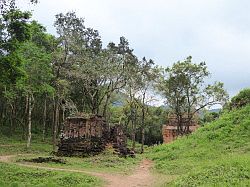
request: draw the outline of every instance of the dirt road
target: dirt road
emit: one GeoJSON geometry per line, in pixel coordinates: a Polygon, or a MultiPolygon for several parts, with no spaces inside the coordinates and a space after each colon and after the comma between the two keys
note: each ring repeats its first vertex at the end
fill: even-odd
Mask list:
{"type": "MultiPolygon", "coordinates": [[[[136,168],[134,172],[129,175],[111,174],[88,171],[83,170],[79,170],[63,168],[55,168],[51,167],[39,166],[31,164],[23,163],[14,163],[18,165],[26,167],[42,169],[58,171],[73,172],[83,173],[95,176],[101,178],[107,182],[106,185],[108,187],[151,187],[155,181],[153,176],[150,172],[150,168],[151,168],[153,164],[151,161],[147,160],[143,160],[140,165],[136,168]]],[[[9,155],[5,156],[0,156],[0,162],[11,163],[13,158],[18,155],[9,155]]]]}

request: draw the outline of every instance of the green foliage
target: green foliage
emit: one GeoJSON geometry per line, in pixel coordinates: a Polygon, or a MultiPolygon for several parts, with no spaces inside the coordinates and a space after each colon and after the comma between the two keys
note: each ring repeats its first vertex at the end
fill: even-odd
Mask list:
{"type": "Polygon", "coordinates": [[[73,186],[80,187],[100,186],[101,182],[101,181],[94,177],[89,176],[82,173],[69,173],[52,171],[40,170],[28,168],[21,167],[9,164],[0,163],[0,186],[14,186],[18,187],[27,186],[40,186],[38,187],[47,186],[59,186],[57,187],[62,186],[69,187],[73,186]]]}
{"type": "Polygon", "coordinates": [[[29,26],[28,22],[31,17],[31,13],[26,11],[24,12],[20,11],[22,10],[14,9],[12,9],[4,14],[3,15],[3,22],[5,25],[6,32],[8,32],[5,45],[7,50],[11,50],[16,48],[16,42],[23,42],[29,40],[29,39],[31,35],[29,26]]]}
{"type": "Polygon", "coordinates": [[[242,90],[238,93],[240,94],[238,94],[232,98],[229,104],[230,109],[237,108],[239,108],[247,105],[250,104],[250,88],[247,88],[242,90]]]}
{"type": "Polygon", "coordinates": [[[220,113],[216,112],[205,111],[204,115],[202,119],[202,123],[204,124],[205,123],[209,123],[219,118],[219,114],[220,113]]]}
{"type": "Polygon", "coordinates": [[[18,51],[21,55],[23,59],[23,65],[22,67],[25,73],[25,76],[18,80],[17,85],[17,87],[25,92],[32,93],[53,93],[54,89],[51,85],[49,85],[53,76],[52,73],[52,68],[50,64],[50,55],[47,54],[44,49],[37,47],[34,43],[28,42],[24,43],[20,47],[18,51]]]}
{"type": "Polygon", "coordinates": [[[219,119],[198,129],[195,133],[178,139],[174,142],[170,144],[166,144],[153,148],[148,156],[155,161],[156,165],[155,166],[158,171],[170,175],[180,175],[177,179],[171,182],[171,185],[176,186],[237,186],[239,183],[242,186],[248,186],[250,182],[250,158],[250,121],[249,117],[250,113],[250,106],[247,106],[242,109],[223,114],[219,119]]]}
{"type": "Polygon", "coordinates": [[[22,60],[20,55],[17,50],[22,42],[29,40],[30,36],[30,31],[28,22],[31,16],[30,12],[23,12],[17,9],[12,9],[5,12],[0,19],[0,25],[1,29],[0,34],[0,88],[3,86],[7,86],[10,84],[14,84],[17,79],[23,75],[23,72],[20,67],[22,64],[22,60]]]}
{"type": "Polygon", "coordinates": [[[223,83],[219,82],[216,82],[212,85],[208,84],[208,85],[205,84],[205,80],[210,74],[204,61],[198,64],[192,63],[192,58],[191,56],[181,62],[174,63],[172,67],[166,68],[161,77],[158,86],[159,91],[161,91],[163,95],[166,99],[167,104],[175,115],[178,120],[178,127],[177,131],[181,134],[189,133],[186,128],[183,127],[184,115],[190,122],[196,113],[202,109],[212,106],[216,104],[223,104],[227,101],[228,97],[227,93],[223,87],[223,83]]]}

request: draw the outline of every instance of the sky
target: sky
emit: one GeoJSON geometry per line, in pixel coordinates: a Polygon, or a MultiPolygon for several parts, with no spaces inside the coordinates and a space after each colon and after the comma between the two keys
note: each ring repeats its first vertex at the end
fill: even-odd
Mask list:
{"type": "Polygon", "coordinates": [[[97,29],[101,35],[104,46],[111,41],[118,43],[121,35],[127,38],[136,55],[140,58],[144,57],[153,59],[156,64],[165,67],[170,66],[175,62],[183,60],[189,56],[193,56],[193,62],[197,63],[205,61],[211,74],[208,82],[220,81],[224,83],[226,89],[231,96],[235,95],[240,90],[250,86],[250,14],[249,10],[250,4],[250,0],[69,0],[39,0],[38,5],[32,5],[26,0],[19,0],[18,3],[22,9],[33,10],[33,18],[45,26],[49,33],[55,34],[56,32],[53,26],[56,14],[71,11],[75,11],[78,17],[83,17],[85,20],[85,26],[97,29]]]}

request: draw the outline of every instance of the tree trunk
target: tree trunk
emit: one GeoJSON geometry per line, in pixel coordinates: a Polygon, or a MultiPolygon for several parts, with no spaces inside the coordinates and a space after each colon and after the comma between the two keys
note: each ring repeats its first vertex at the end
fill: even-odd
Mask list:
{"type": "Polygon", "coordinates": [[[142,137],[141,142],[141,153],[144,153],[144,148],[145,134],[145,92],[143,93],[142,108],[142,127],[141,131],[142,129],[141,133],[141,137],[142,135],[141,139],[142,137]]]}
{"type": "Polygon", "coordinates": [[[25,126],[27,123],[27,118],[28,110],[29,102],[29,98],[30,97],[26,96],[25,103],[25,108],[22,120],[22,125],[23,123],[22,128],[22,139],[25,140],[26,139],[27,131],[26,127],[25,126]]]}
{"type": "Polygon", "coordinates": [[[108,94],[104,105],[103,114],[103,116],[106,120],[107,116],[107,110],[108,104],[111,96],[112,95],[108,94]]]}
{"type": "Polygon", "coordinates": [[[13,132],[13,106],[10,102],[10,109],[11,107],[10,116],[10,136],[12,136],[13,132]]]}
{"type": "Polygon", "coordinates": [[[132,123],[132,150],[135,151],[135,146],[136,140],[135,142],[136,138],[136,120],[137,118],[136,113],[137,115],[136,109],[134,109],[133,116],[132,117],[132,121],[131,119],[132,123]]]}
{"type": "Polygon", "coordinates": [[[29,95],[28,104],[28,135],[27,144],[27,148],[29,148],[31,143],[31,139],[32,133],[31,134],[32,120],[32,115],[33,103],[34,99],[32,94],[29,95]]]}
{"type": "Polygon", "coordinates": [[[44,106],[43,121],[43,135],[42,140],[45,141],[46,127],[46,119],[47,105],[47,98],[45,94],[44,106]]]}
{"type": "Polygon", "coordinates": [[[53,136],[53,150],[56,151],[57,139],[58,121],[59,123],[59,105],[57,101],[55,101],[55,112],[54,110],[55,114],[54,117],[55,117],[54,121],[53,136]]]}
{"type": "Polygon", "coordinates": [[[132,120],[132,150],[135,151],[135,139],[136,135],[135,128],[135,122],[133,118],[132,120]]]}

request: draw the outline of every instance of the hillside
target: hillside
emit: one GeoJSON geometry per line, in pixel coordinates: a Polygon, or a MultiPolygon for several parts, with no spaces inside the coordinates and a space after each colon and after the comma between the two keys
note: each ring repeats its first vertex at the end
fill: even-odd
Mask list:
{"type": "Polygon", "coordinates": [[[176,186],[250,186],[250,105],[241,109],[225,113],[217,120],[200,128],[194,133],[186,137],[183,137],[168,145],[161,145],[151,149],[148,155],[155,163],[155,169],[163,174],[174,177],[174,180],[165,182],[165,185],[176,186]]]}

